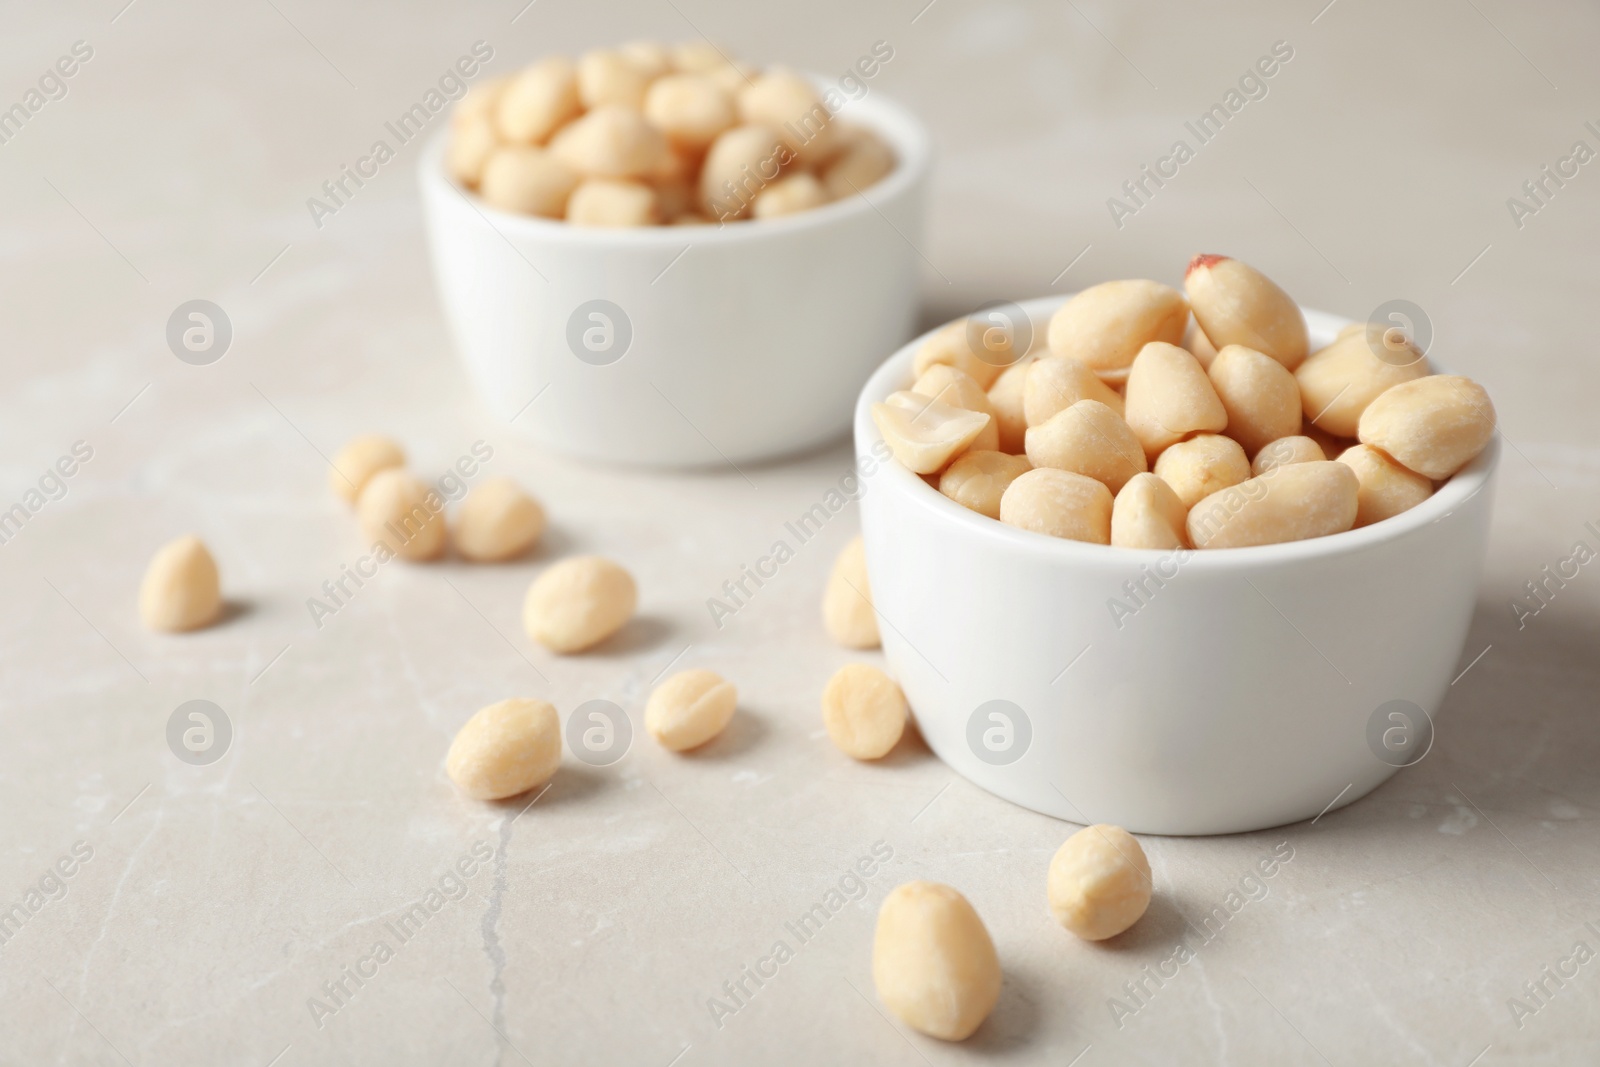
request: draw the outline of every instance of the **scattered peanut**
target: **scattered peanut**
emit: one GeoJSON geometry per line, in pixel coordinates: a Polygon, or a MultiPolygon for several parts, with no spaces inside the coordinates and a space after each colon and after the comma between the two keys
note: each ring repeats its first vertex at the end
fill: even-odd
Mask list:
{"type": "Polygon", "coordinates": [[[502,799],[523,793],[547,783],[560,766],[562,751],[561,723],[555,707],[542,700],[513,697],[481,708],[463,725],[450,746],[445,768],[450,778],[468,796],[482,800],[502,799]]]}
{"type": "Polygon", "coordinates": [[[1119,826],[1100,824],[1086,827],[1071,836],[1054,855],[1049,866],[1047,891],[1050,910],[1058,922],[1080,938],[1093,941],[1108,939],[1130,928],[1146,912],[1152,896],[1151,868],[1138,840],[1119,826]]]}
{"type": "Polygon", "coordinates": [[[1113,546],[1143,549],[1172,550],[1189,547],[1185,523],[1188,510],[1171,487],[1156,474],[1144,473],[1133,476],[1114,498],[1110,531],[1110,542],[1113,546]]]}
{"type": "Polygon", "coordinates": [[[389,438],[375,434],[365,434],[352,439],[334,456],[328,478],[332,490],[348,502],[353,503],[359,498],[361,490],[375,473],[384,469],[404,466],[406,458],[401,446],[389,438]]]}
{"type": "Polygon", "coordinates": [[[1484,388],[1468,378],[1450,375],[1437,375],[1395,385],[1377,397],[1360,416],[1359,441],[1382,450],[1409,470],[1438,481],[1450,477],[1477,456],[1488,443],[1496,428],[1496,412],[1484,388]]]}
{"type": "Polygon", "coordinates": [[[369,540],[384,545],[394,556],[415,562],[435,559],[444,553],[447,535],[443,500],[432,487],[405,469],[392,467],[377,472],[365,484],[358,499],[357,512],[362,531],[369,540]]]}
{"type": "Polygon", "coordinates": [[[1220,432],[1227,426],[1228,416],[1205,371],[1191,353],[1173,344],[1158,341],[1147,344],[1133,361],[1127,377],[1125,412],[1126,421],[1140,441],[1149,459],[1153,461],[1163,449],[1196,432],[1220,432]]]}
{"type": "Polygon", "coordinates": [[[1262,475],[1268,471],[1288,464],[1321,461],[1326,460],[1327,456],[1317,441],[1308,436],[1296,435],[1281,438],[1266,445],[1257,453],[1251,467],[1252,476],[1262,475]]]}
{"type": "Polygon", "coordinates": [[[1133,476],[1148,469],[1145,452],[1131,428],[1115,410],[1096,400],[1081,400],[1041,424],[1030,427],[1025,434],[1026,459],[1036,468],[1052,468],[1084,475],[1102,482],[1114,495],[1133,476]]]}
{"type": "Polygon", "coordinates": [[[994,432],[992,416],[933,400],[912,392],[899,392],[890,395],[885,402],[874,404],[872,410],[874,422],[895,456],[904,466],[919,474],[936,474],[987,431],[994,432]]]}
{"type": "Polygon", "coordinates": [[[908,712],[907,703],[899,686],[883,672],[867,664],[849,664],[835,673],[824,690],[821,704],[825,729],[833,743],[844,753],[858,760],[875,760],[887,755],[899,741],[903,733],[908,712]]]}
{"type": "Polygon", "coordinates": [[[1026,457],[989,450],[970,450],[957,459],[940,475],[938,489],[942,494],[969,509],[997,520],[1000,515],[1000,502],[1007,487],[1019,476],[1032,468],[1026,457]]]}
{"type": "Polygon", "coordinates": [[[180,632],[205,627],[217,618],[221,605],[219,573],[215,561],[202,541],[197,536],[187,535],[162,546],[152,557],[143,576],[139,596],[139,614],[146,629],[165,632],[180,632]]]}
{"type": "Polygon", "coordinates": [[[1251,466],[1241,445],[1231,438],[1217,434],[1199,434],[1166,448],[1157,459],[1152,469],[1173,491],[1186,508],[1191,508],[1204,497],[1251,478],[1251,466]]]}
{"type": "Polygon", "coordinates": [[[531,583],[523,605],[523,626],[531,639],[559,653],[575,653],[593,647],[619,631],[633,615],[637,604],[637,587],[631,575],[619,565],[603,557],[587,556],[564,559],[554,564],[531,583]]]}
{"type": "Polygon", "coordinates": [[[1380,450],[1358,443],[1337,456],[1337,461],[1351,467],[1358,477],[1358,508],[1355,523],[1357,528],[1397,515],[1426,500],[1433,493],[1433,484],[1428,478],[1407,469],[1394,461],[1380,450]]]}
{"type": "Polygon", "coordinates": [[[1223,256],[1205,254],[1194,257],[1186,271],[1184,285],[1195,318],[1208,341],[1219,350],[1231,344],[1242,345],[1268,355],[1292,371],[1307,357],[1308,332],[1300,309],[1284,291],[1259,271],[1237,260],[1223,256]]]}
{"type": "Polygon", "coordinates": [[[873,978],[879,998],[903,1022],[922,1033],[947,1041],[962,1041],[978,1029],[998,1000],[1002,983],[1000,963],[991,938],[980,917],[962,894],[946,885],[922,880],[901,884],[888,894],[878,912],[873,951],[873,978]]]}
{"type": "Polygon", "coordinates": [[[1241,345],[1227,345],[1217,353],[1207,369],[1207,374],[1227,414],[1226,432],[1251,456],[1272,441],[1297,434],[1301,423],[1301,394],[1296,378],[1279,362],[1264,354],[1241,345]]]}
{"type": "Polygon", "coordinates": [[[1084,364],[1069,356],[1050,356],[1036,361],[1025,379],[1023,407],[1025,421],[1028,427],[1041,425],[1060,412],[1083,400],[1094,400],[1110,408],[1121,418],[1125,412],[1124,398],[1105,383],[1084,364]]]}
{"type": "Polygon", "coordinates": [[[1357,514],[1359,482],[1350,466],[1331,461],[1289,464],[1213,494],[1196,503],[1186,519],[1190,541],[1198,548],[1227,548],[1280,543],[1328,535],[1352,529],[1357,514]]]}
{"type": "Polygon", "coordinates": [[[1421,353],[1411,348],[1404,358],[1392,361],[1378,358],[1368,343],[1364,332],[1358,331],[1346,335],[1309,357],[1295,372],[1305,418],[1324,431],[1339,437],[1352,437],[1356,435],[1361,414],[1372,401],[1391,387],[1429,374],[1429,368],[1421,353]]]}
{"type": "Polygon", "coordinates": [[[672,751],[683,752],[703,745],[721,733],[732,719],[737,707],[737,690],[733,685],[709,670],[693,669],[677,673],[668,678],[651,693],[645,710],[645,725],[648,732],[661,744],[672,751]]]}
{"type": "Polygon", "coordinates": [[[483,167],[480,188],[483,199],[493,207],[507,211],[558,219],[565,213],[568,200],[579,181],[579,176],[545,149],[523,146],[503,146],[492,153],[483,167]]]}
{"type": "Polygon", "coordinates": [[[650,186],[638,181],[595,178],[590,178],[578,185],[568,200],[566,218],[573,225],[603,227],[636,227],[654,225],[658,220],[657,192],[650,186]]]}
{"type": "Polygon", "coordinates": [[[462,502],[456,518],[453,541],[458,552],[467,559],[480,562],[496,562],[515,558],[529,549],[541,536],[546,524],[545,513],[538,503],[509,477],[488,478],[470,490],[462,502]]]}
{"type": "Polygon", "coordinates": [[[1017,527],[1052,536],[1101,544],[1110,544],[1110,526],[1113,497],[1104,483],[1085,476],[1067,471],[1046,468],[1031,470],[1017,477],[1003,493],[1000,506],[1000,521],[1017,527]]]}
{"type": "Polygon", "coordinates": [[[847,648],[866,649],[879,647],[880,640],[867,572],[863,537],[857,535],[841,551],[836,559],[825,588],[822,611],[825,629],[835,642],[847,648]]]}
{"type": "Polygon", "coordinates": [[[1159,341],[1174,345],[1182,340],[1190,309],[1182,293],[1154,281],[1132,279],[1104,282],[1084,290],[1067,300],[1051,319],[1047,336],[1052,354],[1076,358],[1104,380],[1116,384],[1127,379],[1132,362],[1147,343],[1159,341]]]}

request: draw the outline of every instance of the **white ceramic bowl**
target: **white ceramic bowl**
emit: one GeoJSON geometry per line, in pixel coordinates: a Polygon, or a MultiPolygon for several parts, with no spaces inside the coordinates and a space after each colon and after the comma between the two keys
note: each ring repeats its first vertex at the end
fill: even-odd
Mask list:
{"type": "Polygon", "coordinates": [[[852,401],[884,352],[902,343],[914,327],[924,199],[932,152],[926,130],[910,113],[875,92],[847,105],[839,114],[884,136],[898,157],[896,171],[858,196],[790,217],[722,226],[595,229],[497,211],[450,179],[441,162],[448,130],[434,137],[419,163],[424,216],[437,285],[458,351],[487,406],[551,450],[600,461],[682,467],[753,461],[793,453],[838,437],[848,430],[852,401]]]}
{"type": "MultiPolygon", "coordinates": [[[[1076,822],[1111,822],[1137,832],[1186,835],[1243,832],[1308,818],[1361,797],[1389,777],[1405,757],[1380,759],[1396,743],[1430,730],[1419,713],[1391,720],[1392,701],[1406,701],[1432,717],[1459,668],[1489,528],[1497,441],[1424,503],[1393,519],[1334,536],[1279,545],[1193,552],[1181,563],[1170,553],[1084,544],[1013,528],[958,506],[895,461],[869,463],[861,507],[870,581],[886,657],[930,746],[948,765],[987,790],[1031,809],[1076,822]],[[1131,600],[1125,581],[1147,590],[1131,600]],[[1112,612],[1114,597],[1135,612],[1112,612]]],[[[861,458],[888,453],[870,416],[871,404],[911,383],[915,341],[883,363],[859,397],[855,418],[856,449],[861,458]]],[[[1346,319],[1308,310],[1313,348],[1329,342],[1346,319]]],[[[1038,337],[1062,297],[1024,302],[1038,337]]]]}

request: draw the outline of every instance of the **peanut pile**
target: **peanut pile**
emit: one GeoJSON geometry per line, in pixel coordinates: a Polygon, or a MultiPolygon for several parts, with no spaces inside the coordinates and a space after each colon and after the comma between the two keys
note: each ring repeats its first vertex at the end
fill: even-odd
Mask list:
{"type": "Polygon", "coordinates": [[[588,51],[575,62],[564,56],[550,56],[511,76],[478,86],[461,101],[454,114],[446,162],[450,175],[500,210],[558,219],[580,226],[623,227],[702,224],[788,215],[851,196],[880,180],[895,167],[894,152],[873,131],[834,120],[835,107],[800,74],[778,66],[762,72],[733,60],[705,41],[672,46],[636,41],[618,48],[588,51]]]}
{"type": "Polygon", "coordinates": [[[1311,354],[1303,315],[1286,293],[1260,272],[1228,256],[1199,255],[1188,265],[1183,292],[1150,280],[1117,280],[1096,285],[1067,300],[1049,322],[1047,349],[1038,356],[1011,351],[1009,336],[967,319],[948,324],[929,338],[914,356],[915,383],[872,407],[874,422],[899,461],[955,502],[1004,523],[1056,537],[1124,547],[1166,550],[1264,545],[1335,534],[1393,517],[1418,504],[1481,452],[1495,431],[1495,411],[1483,387],[1463,377],[1432,374],[1423,353],[1400,330],[1378,324],[1351,324],[1328,346],[1311,354]]]}

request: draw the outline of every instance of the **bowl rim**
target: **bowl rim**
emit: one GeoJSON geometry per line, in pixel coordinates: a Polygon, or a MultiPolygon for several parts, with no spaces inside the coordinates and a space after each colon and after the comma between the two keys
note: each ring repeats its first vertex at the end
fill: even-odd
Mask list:
{"type": "Polygon", "coordinates": [[[476,192],[461,185],[443,167],[444,149],[452,131],[448,124],[433,134],[425,144],[417,167],[422,186],[455,193],[504,235],[579,246],[609,248],[654,248],[692,243],[698,245],[735,244],[822,228],[861,216],[882,215],[878,203],[898,199],[927,176],[933,161],[932,138],[926,126],[911,110],[876,90],[848,102],[834,115],[869,127],[889,142],[897,156],[894,170],[858,195],[787,216],[761,220],[747,219],[694,226],[661,225],[627,228],[581,227],[559,220],[508,212],[488,205],[476,192]]]}
{"type": "MultiPolygon", "coordinates": [[[[1011,526],[973,511],[948,498],[891,457],[880,462],[872,480],[887,479],[881,489],[892,491],[909,505],[925,512],[931,521],[946,523],[974,538],[990,538],[1009,549],[1038,556],[1054,562],[1092,565],[1147,564],[1185,552],[1184,570],[1224,571],[1331,558],[1359,552],[1412,535],[1452,514],[1487,488],[1501,454],[1497,421],[1496,432],[1482,452],[1420,504],[1399,515],[1366,526],[1326,536],[1276,544],[1212,549],[1139,549],[1069,540],[1011,526]]],[[[910,388],[909,375],[915,352],[941,325],[915,338],[887,358],[871,375],[858,397],[854,420],[854,434],[858,460],[883,439],[871,417],[871,406],[899,388],[910,388]]],[[[1075,293],[1066,293],[1014,302],[1033,322],[1035,338],[1043,338],[1049,315],[1075,293]]],[[[1339,329],[1355,320],[1327,312],[1302,307],[1314,343],[1325,335],[1328,344],[1339,329]]],[[[1431,356],[1429,362],[1435,374],[1446,372],[1431,356]]]]}

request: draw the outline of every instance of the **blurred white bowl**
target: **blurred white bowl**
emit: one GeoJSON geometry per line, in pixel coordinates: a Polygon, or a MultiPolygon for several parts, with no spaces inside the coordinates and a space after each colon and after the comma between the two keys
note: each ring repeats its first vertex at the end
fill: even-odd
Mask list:
{"type": "Polygon", "coordinates": [[[896,152],[897,170],[858,196],[788,217],[718,226],[597,229],[497,211],[449,178],[441,162],[448,131],[435,135],[419,163],[424,216],[437,285],[458,352],[489,409],[553,450],[592,460],[676,467],[751,461],[793,453],[835,438],[847,430],[854,397],[884,352],[905,341],[915,322],[924,198],[932,151],[926,130],[910,113],[875,92],[842,108],[842,118],[875,130],[896,152]]]}
{"type": "MultiPolygon", "coordinates": [[[[1474,604],[1490,519],[1498,440],[1426,501],[1400,516],[1343,534],[1286,544],[1174,554],[1066,541],[1007,526],[955,504],[895,461],[869,463],[861,507],[870,582],[886,656],[928,743],[946,763],[976,784],[1020,805],[1073,822],[1113,822],[1135,832],[1187,835],[1251,831],[1307,818],[1359,798],[1427,751],[1432,718],[1457,671],[1474,604]],[[1111,612],[1113,598],[1136,610],[1111,612]],[[1144,585],[1135,600],[1128,582],[1144,585]]],[[[856,405],[855,436],[858,457],[887,453],[869,412],[872,404],[911,384],[915,341],[887,360],[868,382],[856,405]]],[[[1345,318],[1307,311],[1314,349],[1331,341],[1345,318]]],[[[1063,297],[1023,302],[1038,337],[1063,297]]]]}

